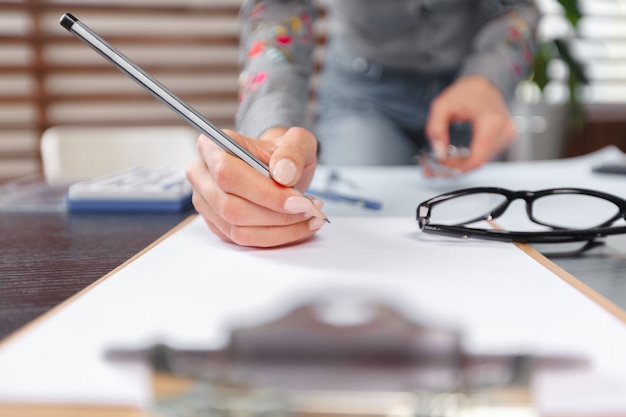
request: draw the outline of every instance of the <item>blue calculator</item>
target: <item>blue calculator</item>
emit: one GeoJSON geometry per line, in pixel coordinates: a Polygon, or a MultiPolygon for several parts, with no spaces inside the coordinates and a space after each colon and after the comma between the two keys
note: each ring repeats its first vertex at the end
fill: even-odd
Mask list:
{"type": "Polygon", "coordinates": [[[98,177],[92,180],[82,181],[73,184],[67,189],[66,200],[68,210],[72,212],[177,212],[182,211],[191,205],[192,188],[185,176],[184,169],[179,167],[157,166],[137,166],[111,174],[98,177]]]}

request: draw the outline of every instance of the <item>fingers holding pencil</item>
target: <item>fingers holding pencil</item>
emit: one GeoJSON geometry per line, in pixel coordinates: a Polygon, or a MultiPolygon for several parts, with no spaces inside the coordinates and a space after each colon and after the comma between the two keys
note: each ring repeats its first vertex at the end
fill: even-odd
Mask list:
{"type": "MultiPolygon", "coordinates": [[[[242,161],[226,152],[204,136],[200,136],[198,140],[199,157],[187,168],[187,176],[194,189],[193,203],[198,212],[202,215],[211,230],[224,240],[244,246],[266,247],[283,245],[309,239],[325,224],[320,211],[321,202],[304,197],[298,190],[280,184],[253,170],[242,161]]],[[[227,132],[262,159],[271,157],[273,151],[281,149],[281,137],[270,139],[250,139],[232,132],[227,132]]],[[[295,168],[297,172],[304,172],[312,167],[295,168]]],[[[293,178],[296,183],[308,186],[307,182],[302,182],[297,178],[293,178]]],[[[301,160],[299,156],[293,155],[293,160],[301,160]]]]}

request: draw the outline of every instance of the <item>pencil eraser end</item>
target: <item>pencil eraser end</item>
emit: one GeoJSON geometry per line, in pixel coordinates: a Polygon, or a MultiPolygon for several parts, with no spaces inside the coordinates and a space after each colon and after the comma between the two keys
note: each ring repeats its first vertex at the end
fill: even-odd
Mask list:
{"type": "Polygon", "coordinates": [[[70,30],[74,23],[78,21],[78,19],[71,14],[70,13],[66,13],[60,17],[60,23],[65,29],[70,30]]]}

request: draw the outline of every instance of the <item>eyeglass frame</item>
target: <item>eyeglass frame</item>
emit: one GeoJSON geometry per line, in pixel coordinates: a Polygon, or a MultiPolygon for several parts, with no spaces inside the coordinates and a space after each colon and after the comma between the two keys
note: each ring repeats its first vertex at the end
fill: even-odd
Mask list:
{"type": "Polygon", "coordinates": [[[423,232],[463,238],[476,238],[488,240],[522,243],[563,243],[585,241],[590,241],[610,235],[626,233],[626,226],[609,226],[621,218],[626,220],[626,200],[614,195],[599,191],[581,188],[552,188],[535,191],[514,191],[498,187],[472,187],[441,194],[431,198],[419,204],[416,210],[416,217],[419,227],[423,232]],[[578,194],[601,198],[615,204],[619,209],[617,214],[598,226],[584,229],[575,229],[561,228],[543,223],[533,217],[532,204],[535,200],[546,196],[560,194],[578,194]],[[485,193],[498,194],[504,196],[506,200],[488,213],[471,220],[454,225],[429,224],[432,208],[441,202],[471,194],[485,193]],[[486,229],[464,226],[470,223],[495,220],[506,212],[511,203],[519,198],[525,201],[528,218],[534,223],[552,228],[550,231],[510,231],[499,229],[486,229]]]}

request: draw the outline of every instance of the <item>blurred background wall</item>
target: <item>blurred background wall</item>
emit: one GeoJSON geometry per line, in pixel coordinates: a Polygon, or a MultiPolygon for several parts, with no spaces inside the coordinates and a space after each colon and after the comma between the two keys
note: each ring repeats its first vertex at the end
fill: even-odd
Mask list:
{"type": "MultiPolygon", "coordinates": [[[[170,111],[85,45],[72,36],[57,23],[64,11],[73,13],[181,97],[221,127],[232,127],[237,101],[237,16],[240,0],[73,0],[0,0],[0,181],[41,172],[39,140],[45,128],[57,125],[169,125],[184,124],[170,111]]],[[[575,34],[564,24],[557,0],[537,0],[546,15],[542,30],[545,36],[564,33],[572,43],[573,51],[584,63],[591,82],[585,93],[586,122],[578,129],[567,131],[558,156],[580,155],[613,143],[626,151],[626,0],[578,0],[584,15],[575,34]]],[[[541,125],[523,118],[517,120],[534,129],[541,129],[541,125]]],[[[554,66],[555,80],[564,75],[557,62],[554,66]]],[[[323,20],[318,30],[323,33],[323,20]]],[[[531,157],[542,157],[536,152],[531,157]]]]}
{"type": "Polygon", "coordinates": [[[616,145],[626,152],[626,0],[535,0],[544,15],[537,32],[541,52],[536,55],[541,58],[535,60],[534,74],[529,77],[531,82],[521,82],[516,101],[512,106],[512,111],[518,127],[518,136],[508,156],[512,159],[540,159],[573,156],[587,153],[608,145],[616,145]],[[572,70],[579,67],[589,82],[585,85],[577,81],[579,71],[572,70]],[[568,54],[561,53],[560,45],[567,46],[568,54]],[[574,97],[574,107],[570,101],[570,97],[574,97]],[[579,63],[575,67],[570,62],[579,63]]]}

